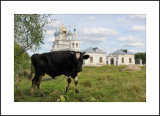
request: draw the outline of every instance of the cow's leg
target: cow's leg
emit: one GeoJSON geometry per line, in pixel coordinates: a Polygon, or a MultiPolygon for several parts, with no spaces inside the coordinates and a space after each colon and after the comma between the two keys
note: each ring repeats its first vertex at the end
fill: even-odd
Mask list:
{"type": "Polygon", "coordinates": [[[70,85],[71,81],[71,77],[67,77],[67,82],[66,91],[65,91],[66,93],[70,85]]]}
{"type": "Polygon", "coordinates": [[[39,90],[41,97],[45,96],[44,95],[43,92],[41,88],[41,84],[42,76],[39,76],[37,79],[36,84],[39,90]]]}
{"type": "Polygon", "coordinates": [[[31,94],[32,97],[34,93],[34,89],[36,84],[36,75],[35,75],[33,80],[32,81],[31,94]]]}
{"type": "Polygon", "coordinates": [[[76,77],[74,78],[75,88],[75,92],[78,93],[79,93],[77,86],[78,88],[78,77],[76,77]]]}

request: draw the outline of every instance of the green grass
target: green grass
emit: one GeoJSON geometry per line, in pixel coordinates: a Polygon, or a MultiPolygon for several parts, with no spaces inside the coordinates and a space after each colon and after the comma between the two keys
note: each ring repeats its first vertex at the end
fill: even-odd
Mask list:
{"type": "MultiPolygon", "coordinates": [[[[80,93],[76,94],[74,89],[74,81],[72,78],[71,86],[68,92],[69,93],[65,93],[65,88],[67,84],[67,83],[66,79],[62,80],[58,85],[53,88],[52,87],[60,80],[64,77],[63,75],[58,77],[56,77],[56,79],[48,81],[42,81],[42,89],[45,95],[44,97],[40,97],[39,91],[38,90],[36,86],[35,91],[35,92],[34,96],[30,96],[31,82],[25,78],[21,79],[22,78],[15,78],[14,97],[14,101],[17,102],[57,102],[61,101],[70,102],[145,102],[146,100],[146,71],[145,67],[140,67],[143,69],[140,71],[132,71],[124,70],[125,66],[103,66],[101,67],[83,67],[83,71],[79,74],[79,82],[78,86],[80,93]]],[[[48,78],[48,76],[44,76],[44,78],[48,78]]]]}

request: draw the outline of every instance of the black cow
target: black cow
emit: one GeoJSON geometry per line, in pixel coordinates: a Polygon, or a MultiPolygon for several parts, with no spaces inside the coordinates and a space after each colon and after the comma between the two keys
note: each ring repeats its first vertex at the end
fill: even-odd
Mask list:
{"type": "MultiPolygon", "coordinates": [[[[42,97],[43,95],[43,93],[41,87],[41,80],[43,75],[47,74],[53,78],[59,75],[63,75],[63,74],[67,77],[67,81],[68,83],[66,87],[66,93],[68,89],[71,82],[71,78],[75,79],[74,80],[75,86],[75,92],[78,93],[77,85],[78,83],[78,79],[77,75],[79,71],[80,73],[82,70],[83,59],[88,59],[89,57],[89,55],[83,55],[85,54],[81,52],[69,51],[53,51],[55,52],[51,52],[40,54],[35,54],[31,56],[31,62],[34,67],[35,71],[35,75],[32,81],[31,95],[35,94],[34,93],[34,89],[37,84],[37,86],[42,97]]],[[[30,75],[32,78],[33,69],[31,66],[31,71],[30,75]]]]}

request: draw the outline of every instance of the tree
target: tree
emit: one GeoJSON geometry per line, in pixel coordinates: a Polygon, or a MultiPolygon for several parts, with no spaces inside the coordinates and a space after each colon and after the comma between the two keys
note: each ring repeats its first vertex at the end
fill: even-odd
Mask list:
{"type": "Polygon", "coordinates": [[[26,51],[30,49],[33,51],[35,51],[39,49],[41,44],[45,44],[43,42],[44,37],[44,33],[46,30],[44,28],[45,25],[53,21],[53,19],[51,19],[50,15],[42,14],[15,14],[14,17],[14,38],[15,42],[21,46],[22,48],[23,49],[13,56],[16,57],[20,55],[26,51]]]}
{"type": "Polygon", "coordinates": [[[136,53],[135,55],[135,59],[139,59],[146,60],[146,52],[144,53],[136,53]]]}

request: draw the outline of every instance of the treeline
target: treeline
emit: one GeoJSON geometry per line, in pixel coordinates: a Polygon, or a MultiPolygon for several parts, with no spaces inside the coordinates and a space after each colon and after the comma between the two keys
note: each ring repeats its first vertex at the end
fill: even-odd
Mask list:
{"type": "MultiPolygon", "coordinates": [[[[27,52],[24,52],[24,53],[20,55],[15,58],[14,59],[14,76],[19,78],[23,78],[24,76],[26,79],[30,71],[31,65],[30,61],[30,57],[27,52]]],[[[23,46],[22,48],[17,42],[14,42],[14,55],[18,54],[19,52],[23,50],[23,46]]]]}
{"type": "Polygon", "coordinates": [[[27,53],[28,50],[35,51],[39,49],[42,44],[44,44],[44,32],[46,31],[44,27],[48,24],[54,21],[50,16],[52,15],[42,14],[15,14],[14,17],[14,77],[22,78],[24,77],[28,77],[30,71],[31,65],[30,57],[27,53]]]}
{"type": "Polygon", "coordinates": [[[146,52],[144,53],[137,53],[136,52],[135,57],[136,61],[138,59],[146,60],[146,52]]]}

